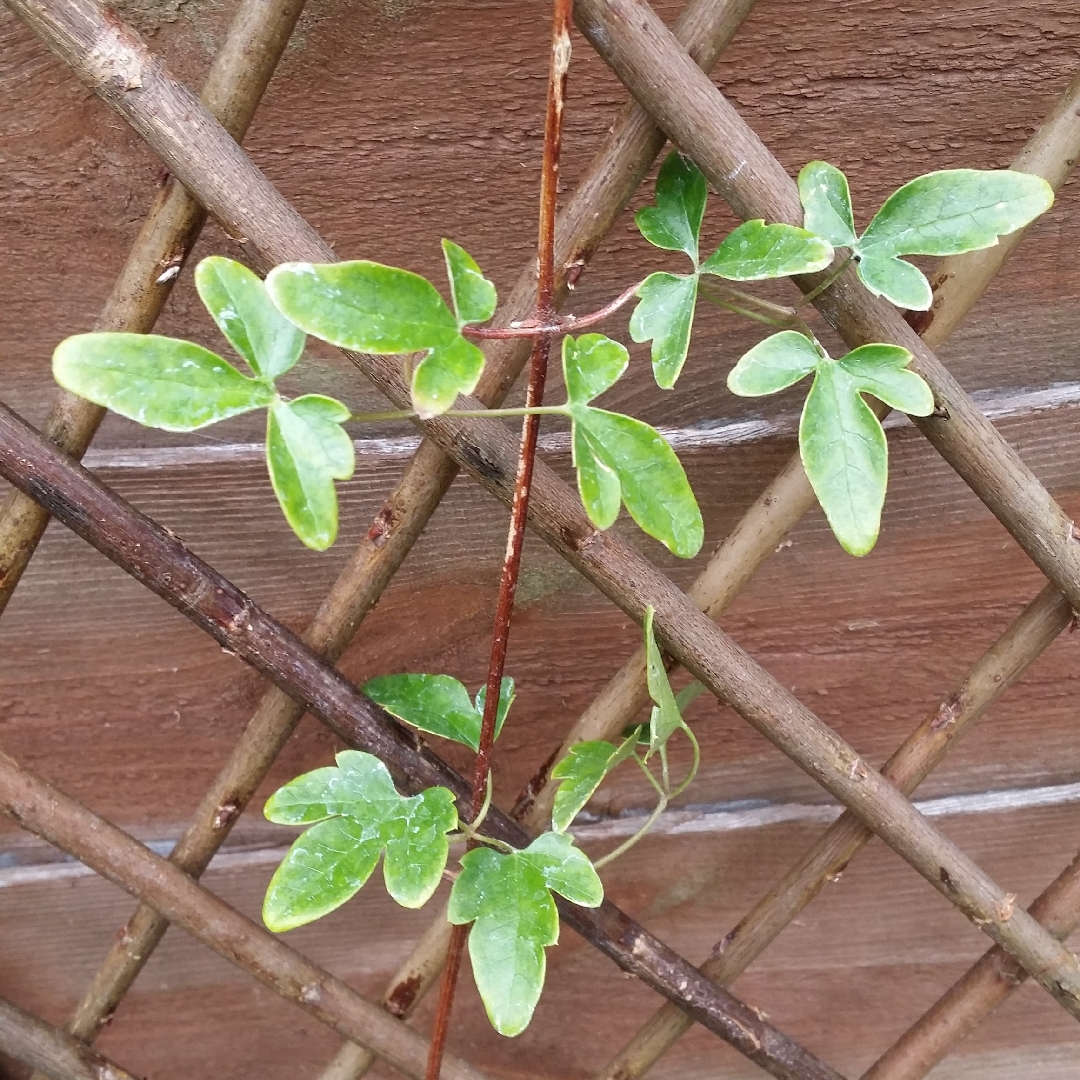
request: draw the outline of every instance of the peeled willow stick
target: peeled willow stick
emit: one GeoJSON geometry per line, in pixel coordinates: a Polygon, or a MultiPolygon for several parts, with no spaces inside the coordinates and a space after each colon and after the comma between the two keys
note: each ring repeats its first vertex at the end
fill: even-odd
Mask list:
{"type": "MultiPolygon", "coordinates": [[[[802,224],[803,214],[796,183],[709,79],[700,71],[644,0],[577,0],[576,21],[599,54],[684,153],[689,155],[740,218],[802,224]]],[[[922,433],[1003,524],[1042,572],[1080,609],[1080,547],[1071,521],[1035,476],[893,306],[865,289],[850,265],[833,285],[815,298],[814,305],[851,348],[871,342],[888,342],[907,348],[913,355],[911,366],[933,389],[936,406],[934,416],[911,418],[922,433]]],[[[832,271],[795,279],[804,292],[814,291],[832,271]]]]}
{"type": "Polygon", "coordinates": [[[12,1057],[32,1067],[37,1075],[43,1075],[54,1080],[138,1080],[133,1075],[64,1032],[48,1024],[4,999],[0,998],[0,1049],[12,1057]]]}
{"type": "MultiPolygon", "coordinates": [[[[206,213],[171,175],[159,190],[137,238],[95,326],[95,330],[146,333],[152,329],[201,230],[206,213]]],[[[232,22],[224,44],[215,57],[201,93],[202,101],[234,139],[241,142],[304,6],[304,0],[243,0],[232,22]]],[[[0,614],[4,611],[49,522],[41,507],[20,492],[13,492],[0,510],[0,614]]],[[[75,458],[82,458],[107,410],[60,389],[41,431],[75,458]]],[[[89,1032],[75,1032],[86,1038],[89,1032]]]]}
{"type": "MultiPolygon", "coordinates": [[[[952,987],[863,1075],[862,1080],[920,1080],[980,1023],[1026,981],[1027,973],[997,947],[990,950],[952,987]]],[[[1028,911],[1062,941],[1080,925],[1080,858],[1079,854],[1067,868],[1032,904],[1028,911]]]]}
{"type": "MultiPolygon", "coordinates": [[[[883,767],[881,773],[906,794],[910,794],[1005,690],[1072,620],[1071,608],[1054,586],[1047,585],[989,650],[975,664],[960,687],[932,710],[883,767]]],[[[762,953],[818,893],[873,836],[872,832],[848,810],[822,834],[806,853],[715,948],[700,970],[718,983],[729,985],[762,953]]],[[[643,1076],[654,1063],[693,1023],[677,1007],[662,1006],[599,1075],[604,1080],[629,1080],[643,1076]]]]}
{"type": "MultiPolygon", "coordinates": [[[[710,560],[706,568],[687,593],[712,619],[718,618],[782,538],[815,501],[797,452],[749,509],[710,560]]],[[[531,834],[547,826],[557,784],[550,780],[550,768],[578,741],[612,738],[625,729],[648,700],[644,649],[640,648],[604,688],[569,731],[560,746],[527,785],[512,813],[531,834]]],[[[934,275],[934,319],[921,336],[935,349],[956,328],[1022,238],[1024,231],[1017,231],[992,248],[944,259],[934,275]]],[[[1080,75],[1076,76],[1010,168],[1042,175],[1057,191],[1080,155],[1080,75]]],[[[443,962],[449,932],[441,911],[387,987],[383,1000],[393,1009],[405,998],[404,1015],[427,990],[443,962]]],[[[609,1066],[604,1075],[616,1080],[641,1075],[692,1023],[675,1007],[666,1004],[609,1066]]],[[[1057,611],[1038,603],[1038,613],[1021,634],[1015,624],[990,652],[1002,649],[1007,638],[1017,643],[1016,676],[1049,645],[1060,622],[1057,611]]],[[[355,1080],[371,1066],[375,1058],[365,1049],[346,1043],[319,1080],[355,1080]]],[[[761,944],[763,949],[784,924],[778,912],[777,927],[761,944]]],[[[798,909],[812,898],[818,887],[813,888],[798,909]]]]}
{"type": "MultiPolygon", "coordinates": [[[[382,1059],[416,1080],[423,1080],[428,1041],[404,1023],[364,998],[264,928],[253,922],[123,831],[0,753],[0,810],[24,828],[62,848],[124,890],[151,904],[172,922],[288,1000],[343,1035],[371,1046],[382,1059]]],[[[485,1074],[457,1058],[447,1058],[445,1072],[462,1080],[486,1080],[485,1074]]]]}
{"type": "MultiPolygon", "coordinates": [[[[337,661],[417,539],[458,472],[458,465],[429,440],[424,441],[302,636],[310,646],[332,662],[337,661]]],[[[666,139],[636,102],[624,109],[557,221],[555,241],[556,303],[566,299],[568,271],[581,272],[661,149],[666,139]]],[[[274,686],[268,689],[238,743],[170,855],[170,860],[196,878],[203,872],[252,797],[306,709],[274,686]]],[[[120,934],[84,995],[70,1028],[83,1039],[92,1039],[125,994],[163,936],[169,923],[152,908],[141,904],[120,934]]],[[[674,28],[677,36],[704,67],[711,68],[749,11],[753,0],[692,0],[674,28]]],[[[442,967],[449,930],[444,918],[420,939],[413,957],[391,982],[381,1000],[395,1016],[407,1016],[431,986],[442,967]]],[[[529,356],[527,338],[485,343],[488,362],[477,395],[489,406],[500,404],[529,356]]],[[[529,316],[535,307],[537,279],[532,262],[522,272],[494,321],[501,326],[529,316]]],[[[360,1075],[375,1059],[366,1048],[347,1042],[335,1063],[338,1079],[360,1075]]],[[[17,492],[17,497],[45,518],[36,503],[17,492]]]]}
{"type": "MultiPolygon", "coordinates": [[[[401,789],[410,795],[432,786],[444,786],[453,793],[463,818],[471,805],[471,785],[424,744],[420,737],[385,712],[336,669],[323,662],[297,636],[258,607],[245,593],[186,549],[181,542],[124,501],[0,403],[0,475],[43,503],[53,516],[294,698],[308,702],[309,710],[348,746],[379,756],[401,789]]],[[[694,967],[607,900],[599,908],[582,908],[560,897],[556,900],[562,920],[625,970],[665,996],[676,999],[704,1025],[771,1074],[786,1080],[839,1080],[838,1074],[725,990],[711,983],[694,967]]],[[[103,855],[146,850],[124,834],[43,784],[36,791],[32,814],[23,803],[11,804],[12,817],[107,876],[118,871],[103,855]],[[56,831],[65,820],[72,826],[62,833],[56,831]],[[84,817],[68,820],[76,807],[84,817]]],[[[254,954],[232,955],[233,934],[173,916],[169,900],[126,877],[121,886],[225,953],[261,979],[263,970],[254,954]]],[[[518,848],[531,840],[507,815],[491,808],[483,824],[483,832],[518,848]]],[[[204,890],[170,863],[146,852],[144,859],[154,858],[154,880],[180,881],[202,895],[204,890]]],[[[506,438],[511,473],[517,445],[506,428],[496,424],[506,438]]],[[[405,1026],[383,1010],[364,1001],[387,1024],[405,1026]]],[[[288,948],[261,929],[258,938],[288,948]]],[[[281,992],[292,998],[291,982],[281,992]]]]}
{"type": "MultiPolygon", "coordinates": [[[[888,781],[865,766],[855,751],[737,646],[652,565],[615,536],[598,532],[589,522],[575,494],[549,468],[537,466],[529,524],[633,619],[642,620],[649,605],[655,609],[657,637],[678,661],[849,808],[987,934],[1008,949],[1067,1010],[1080,1017],[1080,964],[964,853],[934,829],[888,781]]],[[[129,121],[213,214],[244,236],[263,266],[288,261],[333,262],[333,253],[201,106],[128,29],[122,35],[90,0],[5,0],[106,102],[129,121]]],[[[1080,547],[1071,540],[1071,525],[1041,485],[892,308],[876,302],[849,275],[816,301],[828,313],[833,292],[848,299],[846,329],[877,339],[884,332],[913,344],[920,372],[930,374],[939,406],[952,418],[929,432],[934,441],[1068,597],[1080,596],[1080,547]]],[[[498,420],[443,415],[417,423],[498,498],[510,502],[518,444],[498,420]]],[[[409,408],[410,394],[396,358],[352,353],[352,360],[398,408],[409,408]]],[[[100,547],[93,524],[67,514],[64,522],[100,547]]],[[[4,467],[15,484],[34,486],[15,456],[4,467]]],[[[672,43],[677,63],[691,62],[661,23],[658,32],[672,43]]],[[[761,146],[762,158],[749,172],[776,162],[761,146]]],[[[657,34],[644,15],[640,26],[646,39],[657,34]]],[[[461,401],[469,413],[481,408],[474,398],[461,401]]],[[[697,67],[713,102],[718,93],[697,67]]],[[[22,441],[15,430],[8,431],[13,449],[22,441]]]]}

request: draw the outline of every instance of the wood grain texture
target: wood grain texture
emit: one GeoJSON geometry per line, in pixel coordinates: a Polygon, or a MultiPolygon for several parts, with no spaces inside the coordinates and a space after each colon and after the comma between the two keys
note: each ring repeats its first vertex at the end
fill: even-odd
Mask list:
{"type": "MultiPolygon", "coordinates": [[[[258,164],[340,253],[395,262],[441,279],[438,238],[456,238],[506,284],[533,238],[546,22],[513,2],[324,3],[307,18],[247,142],[258,164]]],[[[1044,0],[870,6],[857,0],[763,0],[727,54],[716,80],[790,170],[818,155],[849,170],[860,223],[904,179],[931,168],[1002,165],[1012,157],[1071,75],[1080,41],[1080,16],[1044,0]]],[[[870,760],[880,761],[940,693],[947,691],[1043,582],[1002,530],[910,428],[894,436],[892,482],[880,549],[859,563],[843,556],[814,512],[748,587],[723,626],[870,760]]],[[[0,628],[0,741],[5,749],[123,824],[170,831],[211,780],[263,689],[259,679],[63,530],[52,529],[0,628]]],[[[148,203],[158,164],[117,120],[0,9],[0,224],[6,306],[19,317],[0,320],[0,395],[32,419],[49,401],[48,354],[63,336],[89,327],[148,203]]],[[[981,949],[981,939],[879,844],[861,857],[877,876],[862,894],[849,886],[857,866],[805,916],[831,947],[795,926],[738,989],[834,1064],[852,1072],[870,1061],[981,949]]],[[[290,539],[249,444],[261,438],[258,421],[241,419],[197,438],[152,434],[111,417],[100,437],[102,475],[275,613],[299,629],[333,579],[345,549],[318,558],[290,539]]],[[[1066,403],[1055,410],[1005,420],[1002,427],[1054,496],[1079,515],[1075,249],[1080,227],[1074,181],[941,356],[983,403],[1066,403]]],[[[332,1039],[172,936],[102,1047],[155,1077],[196,1069],[211,1031],[224,1075],[310,1075],[333,1051],[332,1039]]],[[[343,662],[357,679],[390,670],[447,670],[480,685],[506,514],[470,482],[461,480],[343,662]]],[[[504,805],[638,640],[630,623],[540,544],[527,545],[524,606],[514,632],[510,664],[522,687],[497,759],[504,805]]],[[[703,311],[691,361],[678,391],[651,389],[644,349],[609,402],[659,424],[694,429],[685,458],[716,543],[790,454],[796,396],[742,403],[722,391],[729,365],[755,337],[737,323],[703,311]]],[[[619,869],[616,900],[696,957],[800,852],[807,825],[776,826],[740,841],[659,841],[619,869]],[[656,900],[669,879],[717,876],[723,866],[724,902],[656,900]]],[[[925,786],[930,794],[1070,781],[1080,774],[1075,745],[1076,639],[1064,635],[925,786]]],[[[19,890],[17,944],[0,961],[0,991],[59,1022],[107,946],[130,903],[108,886],[88,880],[19,890]],[[67,935],[35,968],[30,932],[44,919],[67,935]]],[[[586,1076],[652,1009],[654,998],[569,939],[582,984],[564,983],[542,1007],[527,1058],[544,1062],[544,1075],[586,1076]],[[605,1034],[590,1061],[562,1030],[605,1034]]],[[[939,1072],[942,1080],[1073,1079],[1076,1034],[1049,1002],[1027,990],[939,1072]]],[[[703,698],[693,713],[707,760],[693,801],[824,799],[820,791],[731,712],[703,698]]],[[[1049,850],[1055,828],[1076,833],[1066,810],[989,817],[951,831],[987,869],[1027,898],[1066,863],[1068,844],[1049,850]]],[[[341,916],[348,926],[310,943],[318,959],[339,957],[360,989],[375,991],[423,924],[386,908],[341,916]]],[[[230,13],[207,5],[151,2],[123,7],[173,68],[194,83],[230,13]]],[[[570,185],[624,94],[578,37],[572,79],[564,180],[570,185]]],[[[590,269],[571,308],[584,310],[618,291],[629,279],[675,263],[643,246],[627,217],[590,269]]],[[[344,544],[363,530],[406,461],[406,454],[371,443],[345,496],[344,544]]],[[[698,1030],[657,1068],[656,1076],[752,1076],[753,1070],[698,1030]]],[[[477,1062],[504,1076],[528,1075],[524,1042],[500,1043],[485,1029],[474,1001],[458,1046],[482,1045],[477,1062]]],[[[303,384],[338,393],[358,408],[378,398],[330,353],[316,349],[303,384]]],[[[325,761],[334,747],[323,729],[305,722],[271,782],[325,761]]],[[[214,343],[212,329],[185,279],[162,331],[214,343]]],[[[646,793],[621,778],[592,807],[598,814],[639,808],[646,793]]],[[[221,874],[210,882],[254,909],[262,882],[221,874]]],[[[716,241],[730,223],[716,208],[706,228],[716,241]]],[[[200,251],[236,251],[211,229],[200,251]]],[[[687,583],[695,569],[649,554],[687,583]]]]}

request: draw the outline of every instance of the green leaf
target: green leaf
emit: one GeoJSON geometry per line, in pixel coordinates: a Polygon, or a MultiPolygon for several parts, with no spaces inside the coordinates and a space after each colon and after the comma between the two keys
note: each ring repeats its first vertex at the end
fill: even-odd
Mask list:
{"type": "Polygon", "coordinates": [[[306,395],[288,402],[280,399],[273,403],[268,413],[267,460],[272,485],[286,519],[303,544],[319,552],[334,544],[338,529],[338,506],[334,480],[348,480],[353,475],[355,456],[353,442],[341,425],[350,418],[350,411],[337,400],[319,395],[306,395]]]}
{"type": "MultiPolygon", "coordinates": [[[[496,715],[496,724],[494,736],[497,740],[510,709],[516,697],[514,679],[505,676],[501,679],[498,709],[496,715]]],[[[481,687],[476,696],[475,703],[477,712],[482,718],[485,709],[487,690],[486,685],[481,687]]]]}
{"type": "Polygon", "coordinates": [[[556,764],[551,774],[552,779],[560,781],[555,794],[552,815],[552,827],[558,833],[565,832],[580,811],[587,803],[608,773],[616,766],[634,753],[641,728],[634,728],[632,733],[622,741],[618,747],[609,742],[600,740],[580,742],[571,747],[566,755],[556,764]]]}
{"type": "Polygon", "coordinates": [[[834,253],[830,243],[812,232],[785,224],[765,225],[763,219],[745,222],[729,234],[701,268],[702,272],[737,281],[753,281],[821,271],[831,264],[834,253]]]}
{"type": "Polygon", "coordinates": [[[698,275],[682,276],[659,272],[647,277],[635,294],[641,298],[632,315],[629,326],[630,335],[635,342],[652,341],[651,357],[655,379],[660,388],[671,389],[678,378],[687,356],[698,290],[698,275]]]}
{"type": "Polygon", "coordinates": [[[494,284],[484,276],[478,265],[463,248],[444,237],[442,244],[454,306],[460,324],[487,322],[494,314],[497,304],[497,296],[494,284]]]}
{"type": "Polygon", "coordinates": [[[930,309],[933,297],[932,289],[926,277],[917,267],[899,258],[861,258],[857,264],[857,272],[861,280],[873,294],[882,296],[900,308],[921,311],[930,309]]]}
{"type": "Polygon", "coordinates": [[[576,339],[568,335],[564,337],[562,345],[562,358],[565,383],[569,402],[573,404],[587,404],[615,384],[629,365],[629,354],[623,345],[601,334],[585,334],[576,339]]]}
{"type": "Polygon", "coordinates": [[[604,894],[602,883],[588,856],[575,846],[572,838],[561,833],[547,832],[537,837],[529,846],[518,853],[519,857],[535,866],[543,875],[547,887],[574,903],[586,907],[598,907],[603,901],[604,894]]]}
{"type": "MultiPolygon", "coordinates": [[[[458,320],[433,286],[423,277],[401,269],[363,260],[325,265],[295,263],[279,265],[268,275],[266,285],[274,302],[286,317],[309,333],[340,347],[361,351],[396,354],[430,350],[413,372],[412,391],[414,404],[421,415],[434,415],[449,408],[459,393],[470,393],[476,386],[485,363],[482,351],[461,336],[458,320]]],[[[470,292],[469,304],[476,300],[470,292]]]]}
{"type": "Polygon", "coordinates": [[[224,335],[259,377],[272,381],[292,368],[303,353],[305,334],[281,314],[271,301],[263,283],[251,270],[236,261],[218,256],[202,259],[195,271],[195,283],[199,296],[224,335]]]}
{"type": "Polygon", "coordinates": [[[743,355],[729,374],[727,384],[730,391],[739,396],[754,397],[776,393],[794,384],[816,369],[820,356],[810,340],[804,335],[795,331],[782,331],[765,339],[743,355]]]}
{"type": "Polygon", "coordinates": [[[859,254],[880,259],[902,254],[953,255],[994,245],[1000,236],[1024,227],[1050,207],[1054,199],[1053,190],[1045,180],[1035,175],[1008,170],[990,171],[959,169],[927,174],[907,183],[887,199],[858,242],[859,254]]]}
{"type": "Polygon", "coordinates": [[[907,368],[912,359],[912,354],[904,348],[887,344],[870,344],[859,347],[837,361],[853,378],[859,390],[872,394],[890,406],[912,415],[926,416],[934,412],[933,392],[923,378],[907,368]]]}
{"type": "Polygon", "coordinates": [[[475,345],[460,336],[447,346],[436,348],[418,364],[413,373],[411,392],[414,405],[421,416],[438,414],[450,408],[458,395],[471,393],[479,381],[485,362],[484,353],[475,345]]]}
{"type": "Polygon", "coordinates": [[[805,229],[823,238],[835,247],[852,247],[856,241],[853,213],[848,183],[842,171],[824,161],[811,161],[801,170],[798,179],[799,194],[804,210],[804,225],[805,229]]]}
{"type": "Polygon", "coordinates": [[[673,150],[665,160],[658,175],[655,192],[656,205],[643,208],[635,216],[635,221],[644,238],[660,249],[684,251],[696,266],[698,259],[698,238],[707,198],[707,183],[700,171],[690,160],[673,150]]]}
{"type": "MultiPolygon", "coordinates": [[[[618,480],[621,497],[632,518],[644,532],[658,540],[679,557],[691,558],[699,551],[704,539],[704,526],[697,503],[678,457],[656,430],[635,418],[587,406],[571,405],[570,409],[575,432],[574,445],[578,446],[577,429],[583,427],[590,452],[601,459],[618,480]]],[[[607,527],[594,519],[598,527],[607,527]]],[[[585,488],[579,477],[579,487],[585,488]]]]}
{"type": "MultiPolygon", "coordinates": [[[[461,682],[447,675],[414,674],[409,673],[379,677],[364,683],[363,692],[388,712],[424,732],[453,740],[469,747],[478,751],[482,723],[483,703],[486,693],[482,690],[475,705],[461,682]]],[[[503,678],[495,736],[499,735],[514,696],[514,681],[509,678],[503,678]]]]}
{"type": "Polygon", "coordinates": [[[614,467],[608,464],[603,447],[590,433],[584,425],[574,423],[572,431],[572,462],[577,471],[578,486],[583,505],[591,521],[600,529],[610,528],[618,517],[622,496],[618,475],[614,467]]]}
{"type": "Polygon", "coordinates": [[[60,386],[92,402],[146,426],[174,432],[188,432],[270,404],[274,396],[273,388],[260,381],[249,378],[215,354],[190,342],[160,336],[119,333],[95,333],[68,337],[53,353],[53,375],[60,386]]]}
{"type": "Polygon", "coordinates": [[[643,627],[646,645],[647,673],[647,682],[650,696],[654,703],[650,724],[650,754],[660,749],[667,741],[673,732],[684,725],[679,707],[669,681],[661,652],[656,642],[653,630],[654,610],[650,605],[646,611],[643,627]]]}
{"type": "Polygon", "coordinates": [[[887,480],[887,442],[879,421],[859,393],[859,384],[839,362],[821,361],[802,413],[799,432],[800,450],[805,470],[832,529],[842,546],[852,555],[862,555],[871,550],[877,539],[887,480]]]}
{"type": "Polygon", "coordinates": [[[565,838],[545,833],[524,850],[504,855],[484,846],[466,853],[461,860],[462,870],[452,888],[447,917],[452,924],[474,923],[469,936],[469,949],[474,977],[492,1025],[501,1035],[518,1035],[528,1026],[543,987],[546,965],[545,948],[558,942],[558,913],[550,892],[552,888],[574,901],[596,907],[602,900],[602,886],[588,859],[565,838]]]}
{"type": "Polygon", "coordinates": [[[869,289],[899,306],[915,310],[927,310],[933,300],[930,286],[919,270],[896,257],[908,254],[950,256],[994,245],[1000,236],[1024,227],[1053,204],[1053,190],[1045,180],[1035,175],[1006,170],[988,171],[962,169],[936,172],[917,178],[892,193],[854,247],[860,258],[858,273],[869,289]]]}
{"type": "Polygon", "coordinates": [[[447,834],[458,826],[453,794],[445,788],[430,788],[408,799],[398,794],[385,766],[376,757],[354,750],[337,754],[337,765],[307,773],[281,788],[265,805],[267,819],[284,825],[319,821],[296,841],[272,878],[263,905],[263,922],[276,933],[312,922],[345,903],[367,881],[384,851],[384,879],[391,896],[403,906],[417,908],[426,903],[438,885],[448,856],[447,834]]]}

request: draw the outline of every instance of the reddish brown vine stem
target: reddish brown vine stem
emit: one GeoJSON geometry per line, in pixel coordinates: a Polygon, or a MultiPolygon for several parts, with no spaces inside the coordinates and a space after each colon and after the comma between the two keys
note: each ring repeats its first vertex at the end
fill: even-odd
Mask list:
{"type": "MultiPolygon", "coordinates": [[[[537,299],[525,405],[530,408],[542,405],[552,339],[560,327],[551,325],[555,317],[555,264],[554,249],[559,165],[565,92],[571,49],[570,29],[572,0],[554,0],[540,193],[538,236],[538,276],[537,299]]],[[[486,686],[486,696],[473,779],[471,814],[474,820],[481,811],[487,788],[510,629],[527,520],[528,504],[536,453],[540,417],[534,414],[523,417],[521,446],[517,465],[506,550],[501,574],[486,686]]],[[[453,927],[433,1029],[426,1080],[438,1080],[467,930],[465,926],[453,927]]]]}

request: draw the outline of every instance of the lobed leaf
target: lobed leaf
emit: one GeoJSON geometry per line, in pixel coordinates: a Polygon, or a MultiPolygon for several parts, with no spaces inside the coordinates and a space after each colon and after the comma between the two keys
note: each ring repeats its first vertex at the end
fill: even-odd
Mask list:
{"type": "Polygon", "coordinates": [[[934,400],[932,391],[924,379],[916,373],[907,369],[913,355],[902,347],[886,344],[868,344],[854,350],[837,361],[852,377],[859,391],[870,393],[891,407],[912,415],[927,416],[933,412],[934,400]]]}
{"type": "Polygon", "coordinates": [[[805,334],[794,331],[782,331],[765,339],[742,356],[728,375],[727,384],[730,391],[739,396],[754,397],[776,393],[794,384],[816,369],[821,356],[805,334]]]}
{"type": "Polygon", "coordinates": [[[746,221],[726,237],[719,247],[701,267],[701,272],[736,281],[755,281],[821,271],[831,264],[834,255],[832,244],[813,232],[782,223],[766,225],[761,219],[746,221]]]}
{"type": "Polygon", "coordinates": [[[805,470],[832,529],[842,546],[852,555],[862,555],[871,550],[877,539],[887,480],[887,442],[879,421],[860,395],[858,383],[840,362],[821,361],[801,416],[799,435],[800,450],[805,470]]]}
{"type": "Polygon", "coordinates": [[[560,781],[555,793],[552,814],[552,828],[558,833],[565,832],[611,770],[634,753],[641,728],[636,728],[617,747],[609,742],[601,740],[579,742],[571,747],[565,756],[553,767],[551,778],[560,781]]]}
{"type": "Polygon", "coordinates": [[[835,247],[852,247],[856,241],[853,212],[847,179],[842,171],[824,161],[811,161],[799,172],[798,183],[800,199],[804,209],[804,228],[826,240],[835,247]]]}
{"type": "MultiPolygon", "coordinates": [[[[691,558],[699,551],[704,539],[704,529],[700,511],[681,464],[670,446],[654,428],[634,418],[588,406],[572,404],[570,409],[574,430],[575,465],[584,458],[578,447],[587,447],[588,454],[603,464],[618,481],[620,496],[632,518],[644,532],[658,540],[679,557],[691,558]]],[[[585,481],[579,472],[579,484],[587,511],[596,506],[603,511],[598,520],[591,518],[600,529],[610,526],[613,488],[609,475],[590,464],[585,467],[592,470],[585,481]],[[591,501],[592,483],[602,475],[596,498],[591,501]]]]}
{"type": "Polygon", "coordinates": [[[1053,205],[1053,189],[1045,180],[1032,174],[1006,170],[997,171],[960,169],[930,173],[905,184],[888,198],[859,239],[859,254],[875,258],[907,254],[952,255],[995,245],[1000,237],[1025,226],[1053,205]]]}
{"type": "Polygon", "coordinates": [[[643,236],[653,245],[666,250],[683,251],[697,266],[698,258],[698,238],[707,198],[707,182],[697,166],[676,151],[672,151],[665,160],[658,174],[655,191],[656,204],[639,210],[635,216],[635,221],[643,236]]]}
{"type": "Polygon", "coordinates": [[[460,324],[487,322],[494,315],[497,304],[497,296],[494,284],[486,278],[473,258],[460,246],[444,238],[442,244],[454,307],[460,324]]]}
{"type": "Polygon", "coordinates": [[[272,821],[290,824],[317,822],[296,841],[270,881],[263,906],[263,922],[276,933],[314,921],[345,903],[368,880],[384,850],[384,878],[390,895],[401,905],[415,909],[425,904],[439,884],[448,854],[447,834],[457,828],[458,819],[453,794],[445,788],[430,788],[408,799],[397,792],[385,765],[372,755],[354,750],[337,754],[337,765],[306,774],[284,786],[266,803],[265,814],[272,821]]]}
{"type": "Polygon", "coordinates": [[[562,360],[566,390],[570,404],[586,404],[613,386],[625,371],[629,361],[629,354],[623,345],[601,334],[584,334],[576,339],[568,335],[563,338],[562,349],[562,360]]]}
{"type": "Polygon", "coordinates": [[[861,280],[874,295],[883,296],[892,303],[901,308],[920,311],[929,309],[933,299],[932,289],[925,275],[914,265],[898,258],[863,257],[857,264],[857,271],[861,280]]]}
{"type": "Polygon", "coordinates": [[[538,838],[524,850],[502,855],[485,846],[466,853],[461,860],[462,869],[452,888],[447,917],[452,924],[474,923],[469,936],[469,949],[474,977],[493,1028],[504,1035],[515,1036],[527,1028],[543,987],[546,967],[545,948],[558,942],[558,913],[551,895],[552,888],[577,903],[595,906],[602,902],[603,888],[589,860],[565,837],[549,833],[538,838]]]}
{"type": "Polygon", "coordinates": [[[72,336],[59,344],[53,355],[53,375],[59,386],[141,424],[168,431],[187,432],[269,405],[275,396],[272,387],[261,381],[249,378],[219,356],[191,342],[154,335],[119,333],[95,333],[72,336]]]}
{"type": "Polygon", "coordinates": [[[280,313],[271,300],[263,283],[254,272],[238,262],[219,256],[211,256],[202,260],[196,268],[194,278],[198,294],[223,334],[258,377],[271,381],[290,370],[302,355],[305,342],[305,334],[280,313]]]}
{"type": "MultiPolygon", "coordinates": [[[[378,677],[365,683],[362,689],[365,694],[391,714],[424,732],[453,740],[469,747],[474,751],[478,750],[486,688],[482,689],[474,705],[462,683],[450,676],[408,673],[378,677]]],[[[495,734],[498,738],[514,696],[514,680],[506,676],[502,681],[495,734]]]]}
{"type": "Polygon", "coordinates": [[[334,398],[311,394],[289,401],[278,399],[269,408],[267,436],[267,462],[273,488],[287,521],[304,544],[319,552],[334,544],[338,529],[338,505],[334,481],[351,479],[356,464],[353,442],[341,425],[349,419],[350,411],[334,398]]]}
{"type": "MultiPolygon", "coordinates": [[[[461,336],[459,322],[432,284],[418,274],[368,261],[362,260],[331,264],[290,263],[276,267],[267,278],[266,286],[275,304],[288,319],[312,335],[342,348],[391,354],[427,351],[413,373],[412,394],[415,407],[423,415],[434,415],[449,408],[459,393],[469,393],[475,388],[485,363],[482,351],[461,336]]],[[[465,303],[479,307],[476,282],[470,280],[465,303]]]]}
{"type": "Polygon", "coordinates": [[[671,389],[679,376],[687,356],[698,290],[698,275],[682,276],[659,272],[647,277],[635,294],[641,298],[632,315],[629,326],[630,337],[636,342],[652,341],[651,356],[654,376],[660,388],[671,389]]]}

